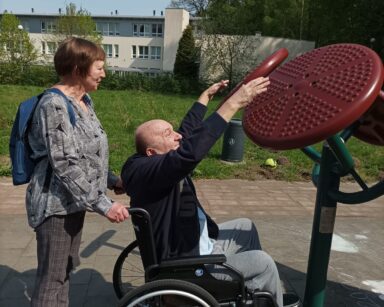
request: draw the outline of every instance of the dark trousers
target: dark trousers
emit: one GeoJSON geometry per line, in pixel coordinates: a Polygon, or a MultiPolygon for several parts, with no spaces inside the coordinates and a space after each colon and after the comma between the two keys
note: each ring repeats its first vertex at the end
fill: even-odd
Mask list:
{"type": "Polygon", "coordinates": [[[35,229],[36,233],[38,266],[35,287],[31,302],[31,307],[67,307],[69,303],[69,275],[72,269],[79,265],[79,250],[83,225],[84,222],[85,212],[79,212],[74,214],[59,216],[58,215],[49,217],[40,225],[35,229]]]}

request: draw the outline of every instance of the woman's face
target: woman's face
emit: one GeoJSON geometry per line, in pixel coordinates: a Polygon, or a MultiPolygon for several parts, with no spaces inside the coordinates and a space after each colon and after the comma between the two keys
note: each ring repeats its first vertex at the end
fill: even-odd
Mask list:
{"type": "Polygon", "coordinates": [[[84,80],[84,85],[86,93],[87,92],[96,91],[101,81],[105,76],[104,65],[104,61],[98,60],[96,60],[91,66],[89,70],[88,74],[84,80]]]}

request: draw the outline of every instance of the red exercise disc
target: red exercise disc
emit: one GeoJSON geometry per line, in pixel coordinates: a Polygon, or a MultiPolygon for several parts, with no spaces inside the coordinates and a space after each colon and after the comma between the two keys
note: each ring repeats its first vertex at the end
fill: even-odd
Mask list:
{"type": "Polygon", "coordinates": [[[336,44],[312,50],[288,62],[274,70],[269,76],[271,83],[267,91],[257,96],[249,106],[245,109],[243,117],[243,126],[246,133],[251,140],[261,146],[280,150],[287,149],[301,148],[316,143],[334,135],[360,118],[370,107],[376,98],[383,83],[384,73],[382,62],[376,53],[365,46],[354,44],[336,44]]]}
{"type": "Polygon", "coordinates": [[[264,77],[268,76],[271,72],[287,58],[288,54],[288,50],[285,48],[281,48],[268,57],[261,63],[249,73],[245,76],[243,80],[237,84],[235,88],[233,88],[229,94],[220,102],[219,107],[230,97],[244,84],[246,84],[251,81],[259,77],[264,77]]]}
{"type": "Polygon", "coordinates": [[[384,91],[380,91],[380,95],[376,99],[369,111],[364,114],[361,119],[360,118],[361,123],[357,130],[354,132],[354,136],[364,141],[374,145],[384,146],[384,91]]]}

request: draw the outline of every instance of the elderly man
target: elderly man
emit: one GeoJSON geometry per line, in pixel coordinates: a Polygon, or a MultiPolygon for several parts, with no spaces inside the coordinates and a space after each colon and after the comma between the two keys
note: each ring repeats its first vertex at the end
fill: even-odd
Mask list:
{"type": "MultiPolygon", "coordinates": [[[[271,292],[280,306],[282,306],[282,292],[277,268],[272,258],[262,250],[256,228],[252,221],[244,218],[232,220],[217,225],[204,210],[197,197],[194,185],[189,175],[219,138],[236,112],[244,107],[257,95],[265,91],[269,82],[268,78],[258,78],[244,85],[228,99],[214,112],[204,120],[208,103],[216,92],[227,85],[229,81],[224,81],[214,84],[202,93],[198,100],[186,114],[178,131],[174,131],[171,124],[161,119],[156,119],[143,123],[137,128],[135,136],[137,153],[128,158],[122,170],[122,178],[125,189],[131,200],[131,206],[144,208],[149,212],[152,220],[156,247],[159,260],[173,257],[224,253],[228,263],[244,274],[247,287],[251,289],[259,289],[271,292]]],[[[215,277],[221,279],[230,279],[231,277],[219,271],[212,271],[215,277]]]]}

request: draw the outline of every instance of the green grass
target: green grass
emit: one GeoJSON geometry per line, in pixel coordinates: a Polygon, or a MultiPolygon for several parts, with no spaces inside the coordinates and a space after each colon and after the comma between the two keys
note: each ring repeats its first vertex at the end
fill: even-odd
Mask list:
{"type": "MultiPolygon", "coordinates": [[[[136,91],[114,91],[100,90],[91,94],[95,104],[96,112],[108,135],[110,150],[110,168],[118,172],[128,156],[134,153],[134,142],[133,137],[134,129],[141,123],[152,118],[163,118],[177,127],[185,113],[195,100],[197,96],[189,96],[169,95],[136,91]]],[[[220,139],[212,149],[206,158],[197,167],[194,175],[199,178],[236,178],[253,180],[262,179],[273,179],[290,181],[301,180],[310,180],[313,164],[300,150],[293,150],[277,152],[264,149],[246,139],[244,151],[244,162],[230,165],[219,161],[222,149],[222,139],[220,139]],[[286,162],[273,169],[267,168],[263,166],[264,161],[269,157],[286,162]]],[[[10,170],[8,146],[11,126],[19,103],[25,99],[42,91],[42,88],[27,86],[12,86],[0,85],[0,175],[10,175],[10,170]]],[[[370,182],[382,180],[384,176],[384,147],[368,145],[353,138],[348,143],[348,147],[357,163],[357,170],[362,177],[370,182]]],[[[211,103],[209,107],[211,111],[215,109],[218,100],[211,103]]],[[[322,148],[317,144],[316,149],[322,148]]]]}

